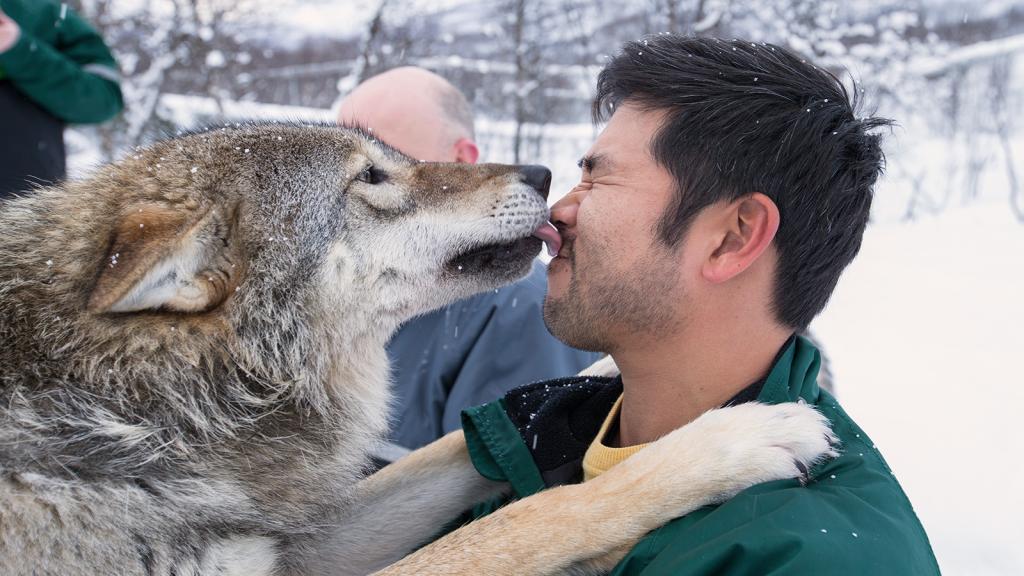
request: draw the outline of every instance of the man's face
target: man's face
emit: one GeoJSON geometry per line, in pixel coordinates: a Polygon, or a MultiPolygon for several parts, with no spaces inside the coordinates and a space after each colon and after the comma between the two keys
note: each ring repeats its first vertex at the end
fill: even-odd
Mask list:
{"type": "Polygon", "coordinates": [[[680,266],[685,251],[666,247],[657,236],[658,221],[669,205],[674,193],[674,179],[651,156],[650,143],[663,121],[662,113],[641,111],[628,104],[617,110],[581,163],[582,179],[570,193],[552,207],[552,217],[563,236],[563,247],[549,265],[548,290],[544,311],[546,324],[553,334],[571,346],[613,353],[626,338],[633,341],[674,329],[683,321],[686,302],[685,278],[680,266]]]}

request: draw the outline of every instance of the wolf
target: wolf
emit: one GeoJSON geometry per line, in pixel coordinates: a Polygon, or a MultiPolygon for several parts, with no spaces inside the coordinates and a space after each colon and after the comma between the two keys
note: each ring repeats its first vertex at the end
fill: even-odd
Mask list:
{"type": "Polygon", "coordinates": [[[472,469],[461,432],[452,434],[366,478],[368,456],[387,429],[389,395],[385,343],[402,320],[460,298],[525,276],[543,241],[557,246],[560,237],[547,221],[548,170],[534,166],[431,164],[414,161],[358,129],[284,124],[246,124],[185,134],[136,151],[84,179],[38,190],[0,206],[0,574],[157,575],[426,574],[470,573],[484,561],[507,574],[539,574],[562,570],[603,571],[646,532],[702,505],[719,502],[760,481],[797,476],[832,450],[827,423],[807,407],[747,405],[710,412],[592,482],[544,491],[421,547],[445,524],[474,503],[506,494],[509,486],[482,478],[472,469]]]}

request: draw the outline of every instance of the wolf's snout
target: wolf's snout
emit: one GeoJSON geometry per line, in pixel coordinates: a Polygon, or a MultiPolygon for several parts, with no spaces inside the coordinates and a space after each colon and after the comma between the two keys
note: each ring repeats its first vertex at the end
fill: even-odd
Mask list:
{"type": "Polygon", "coordinates": [[[543,166],[537,165],[526,165],[519,168],[519,172],[523,182],[533,188],[546,200],[548,196],[551,180],[551,174],[550,170],[543,166]]]}

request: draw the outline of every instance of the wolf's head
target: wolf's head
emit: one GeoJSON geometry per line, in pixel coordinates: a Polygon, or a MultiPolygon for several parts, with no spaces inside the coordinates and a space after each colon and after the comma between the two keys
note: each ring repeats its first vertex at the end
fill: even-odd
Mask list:
{"type": "Polygon", "coordinates": [[[46,390],[50,407],[70,389],[87,391],[75,400],[76,418],[87,417],[91,436],[106,433],[138,442],[185,443],[189,430],[204,437],[281,412],[281,399],[295,400],[312,413],[348,401],[368,402],[382,391],[332,389],[336,383],[383,379],[362,365],[383,364],[383,343],[400,322],[413,315],[479,291],[499,286],[526,274],[542,242],[533,234],[546,225],[548,172],[544,168],[418,163],[357,130],[323,127],[270,125],[227,128],[186,135],[139,151],[81,181],[39,191],[0,207],[0,339],[0,371],[16,401],[29,410],[33,393],[46,390]],[[153,431],[175,428],[174,439],[153,431]]]}
{"type": "MultiPolygon", "coordinates": [[[[326,297],[352,303],[360,312],[395,321],[479,291],[500,286],[525,274],[542,241],[532,234],[546,222],[549,173],[544,168],[495,165],[432,164],[416,162],[358,131],[324,127],[274,127],[228,129],[191,135],[157,145],[122,162],[99,177],[123,181],[116,194],[109,198],[107,225],[95,235],[108,243],[86,306],[94,315],[153,311],[202,314],[225,306],[236,292],[259,286],[290,290],[307,281],[322,285],[326,297]]],[[[95,195],[95,182],[75,188],[95,195]]]]}

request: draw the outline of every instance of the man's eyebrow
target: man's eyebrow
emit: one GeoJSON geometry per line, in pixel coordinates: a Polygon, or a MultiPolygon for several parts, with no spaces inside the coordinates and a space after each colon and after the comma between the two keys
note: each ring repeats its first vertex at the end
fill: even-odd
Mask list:
{"type": "Polygon", "coordinates": [[[588,173],[592,172],[600,165],[605,164],[605,156],[598,154],[587,155],[580,159],[577,164],[582,170],[588,173]]]}

